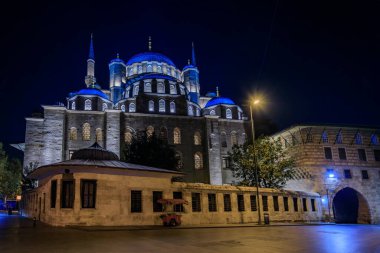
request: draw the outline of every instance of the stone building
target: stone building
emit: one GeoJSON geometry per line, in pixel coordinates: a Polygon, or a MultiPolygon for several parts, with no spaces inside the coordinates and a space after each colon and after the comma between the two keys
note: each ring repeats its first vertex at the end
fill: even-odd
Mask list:
{"type": "MultiPolygon", "coordinates": [[[[183,176],[184,173],[121,162],[115,153],[106,150],[97,145],[79,150],[72,155],[72,159],[39,167],[28,176],[39,181],[39,187],[23,194],[21,206],[23,216],[34,217],[43,222],[56,226],[76,225],[87,226],[158,225],[162,224],[160,215],[174,211],[182,216],[182,225],[244,223],[257,222],[258,217],[256,189],[252,187],[221,186],[199,183],[172,182],[172,176],[183,176]],[[171,206],[164,210],[162,205],[156,201],[160,199],[184,199],[188,204],[171,206]]],[[[321,203],[319,194],[295,191],[278,191],[271,189],[260,188],[261,215],[268,214],[271,221],[319,221],[321,217],[321,203]]]]}
{"type": "Polygon", "coordinates": [[[315,192],[320,194],[322,198],[323,216],[327,219],[333,219],[338,222],[351,223],[380,223],[380,157],[379,128],[360,127],[331,125],[295,125],[271,136],[275,139],[280,139],[285,147],[289,148],[292,155],[296,158],[297,168],[296,178],[288,182],[286,188],[294,190],[315,192]]]}
{"type": "Polygon", "coordinates": [[[192,46],[192,59],[181,71],[167,56],[153,51],[149,40],[149,51],[133,55],[126,63],[118,56],[109,63],[110,80],[107,89],[103,89],[96,83],[95,72],[95,58],[93,42],[91,37],[90,51],[87,63],[87,74],[85,78],[86,88],[69,94],[66,106],[43,105],[43,118],[30,117],[26,118],[26,126],[24,160],[24,164],[36,163],[41,166],[68,160],[73,152],[81,148],[87,147],[96,141],[102,146],[120,156],[120,149],[123,143],[128,143],[137,132],[146,131],[149,135],[154,132],[174,146],[179,160],[178,170],[185,173],[185,181],[209,183],[216,185],[233,182],[230,171],[225,169],[227,162],[227,151],[235,144],[241,144],[245,141],[246,121],[241,108],[228,98],[219,96],[219,92],[210,92],[202,97],[200,92],[199,71],[196,64],[194,48],[192,46]]]}

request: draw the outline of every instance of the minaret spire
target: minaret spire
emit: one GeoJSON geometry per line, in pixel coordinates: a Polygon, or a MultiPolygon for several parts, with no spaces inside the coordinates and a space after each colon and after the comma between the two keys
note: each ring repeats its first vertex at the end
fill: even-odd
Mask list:
{"type": "Polygon", "coordinates": [[[88,59],[90,59],[95,60],[94,54],[93,39],[93,33],[91,33],[91,38],[90,42],[89,55],[88,59]]]}
{"type": "Polygon", "coordinates": [[[220,87],[216,86],[216,96],[219,97],[220,95],[219,88],[220,87]]]}
{"type": "Polygon", "coordinates": [[[195,53],[194,42],[192,42],[192,65],[196,66],[196,60],[195,53]]]}
{"type": "Polygon", "coordinates": [[[150,52],[152,49],[152,43],[151,36],[149,36],[148,39],[148,48],[150,52]]]}
{"type": "Polygon", "coordinates": [[[95,60],[94,53],[93,38],[93,34],[91,33],[90,45],[89,50],[89,55],[87,61],[87,74],[85,78],[85,82],[88,88],[89,87],[94,87],[95,83],[96,83],[95,72],[95,60]]]}

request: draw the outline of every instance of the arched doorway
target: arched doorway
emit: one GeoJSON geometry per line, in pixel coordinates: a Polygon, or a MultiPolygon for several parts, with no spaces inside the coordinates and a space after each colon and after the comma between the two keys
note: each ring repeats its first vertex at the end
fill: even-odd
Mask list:
{"type": "Polygon", "coordinates": [[[333,199],[333,210],[336,223],[355,223],[366,224],[370,223],[370,214],[368,204],[365,198],[358,192],[352,188],[346,187],[336,193],[333,199]]]}

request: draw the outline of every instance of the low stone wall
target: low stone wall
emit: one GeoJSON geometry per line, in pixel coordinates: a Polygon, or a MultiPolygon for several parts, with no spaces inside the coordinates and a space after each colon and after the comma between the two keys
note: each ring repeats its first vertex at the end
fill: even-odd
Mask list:
{"type": "MultiPolygon", "coordinates": [[[[39,187],[31,191],[24,193],[22,203],[22,211],[25,216],[34,217],[46,223],[57,226],[75,225],[88,226],[114,226],[137,225],[160,225],[162,222],[159,215],[173,211],[170,209],[165,212],[153,212],[153,191],[162,191],[162,198],[173,199],[173,192],[181,192],[183,199],[187,200],[188,204],[184,206],[183,211],[178,213],[182,215],[182,225],[244,223],[257,222],[258,216],[258,210],[252,211],[251,207],[250,196],[256,194],[256,187],[220,186],[205,184],[171,182],[169,177],[162,173],[149,173],[152,175],[137,175],[133,176],[85,173],[74,173],[71,177],[74,182],[74,203],[73,208],[61,208],[62,182],[65,178],[63,174],[56,175],[41,182],[39,187]],[[82,208],[81,184],[82,180],[96,180],[96,203],[95,208],[82,208]],[[131,190],[142,192],[141,202],[142,208],[141,212],[131,212],[131,190]],[[51,183],[54,179],[57,183],[56,206],[51,208],[51,183]],[[192,204],[192,193],[200,193],[200,210],[193,211],[192,204]],[[216,211],[209,211],[209,194],[215,194],[216,202],[216,211]],[[231,211],[224,211],[224,194],[230,194],[231,211]],[[241,207],[238,211],[238,195],[242,195],[241,207]]],[[[321,220],[321,202],[318,194],[300,192],[282,191],[260,188],[261,215],[269,214],[271,221],[316,221],[321,220]],[[268,204],[267,212],[263,210],[262,196],[267,196],[268,204]],[[274,210],[273,196],[278,196],[278,211],[274,210]],[[288,211],[285,212],[284,197],[288,197],[288,211]],[[298,211],[294,211],[293,198],[297,199],[298,211]],[[315,211],[312,210],[311,199],[314,199],[315,211]],[[303,207],[302,199],[305,199],[306,211],[303,207]]]]}

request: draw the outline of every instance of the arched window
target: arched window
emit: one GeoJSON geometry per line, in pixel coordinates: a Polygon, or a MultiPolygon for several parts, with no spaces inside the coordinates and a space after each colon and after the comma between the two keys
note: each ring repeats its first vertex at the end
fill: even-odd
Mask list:
{"type": "Polygon", "coordinates": [[[167,67],[166,70],[166,74],[169,75],[170,75],[171,72],[169,67],[167,67]]]}
{"type": "Polygon", "coordinates": [[[228,119],[232,119],[232,113],[231,109],[226,109],[226,118],[228,119]]]}
{"type": "Polygon", "coordinates": [[[358,145],[362,145],[362,137],[360,133],[358,133],[360,132],[356,133],[355,138],[355,143],[358,145]]]}
{"type": "Polygon", "coordinates": [[[74,110],[76,109],[76,105],[75,101],[71,103],[71,109],[74,110]]]}
{"type": "Polygon", "coordinates": [[[176,88],[174,84],[170,84],[170,94],[177,94],[176,88]]]}
{"type": "Polygon", "coordinates": [[[98,128],[96,130],[96,142],[104,141],[103,140],[103,136],[102,129],[98,128]]]}
{"type": "Polygon", "coordinates": [[[245,133],[242,133],[242,144],[243,144],[247,141],[246,137],[247,138],[245,133]]]}
{"type": "Polygon", "coordinates": [[[125,94],[125,98],[129,98],[130,96],[130,88],[129,86],[126,90],[125,94]]]}
{"type": "Polygon", "coordinates": [[[173,102],[170,102],[170,111],[171,113],[175,113],[176,109],[176,107],[175,102],[171,101],[173,102]]]}
{"type": "Polygon", "coordinates": [[[102,108],[102,109],[104,112],[107,108],[108,110],[108,105],[105,103],[103,103],[102,108]]]}
{"type": "Polygon", "coordinates": [[[237,145],[238,145],[237,136],[236,132],[234,131],[232,131],[231,134],[231,144],[232,146],[237,145]]]}
{"type": "Polygon", "coordinates": [[[129,75],[132,76],[133,74],[133,70],[132,66],[129,70],[129,75]]]}
{"type": "Polygon", "coordinates": [[[129,129],[131,128],[126,128],[126,130],[124,134],[124,139],[125,143],[130,144],[132,143],[133,137],[133,130],[129,129]]]}
{"type": "Polygon", "coordinates": [[[88,100],[85,100],[85,110],[92,110],[92,104],[90,99],[86,99],[88,100]]]}
{"type": "Polygon", "coordinates": [[[150,100],[148,103],[149,110],[150,112],[154,112],[154,101],[150,100]]]}
{"type": "Polygon", "coordinates": [[[160,130],[160,132],[159,136],[160,140],[165,141],[163,142],[167,142],[167,129],[165,127],[161,127],[160,130]]]}
{"type": "Polygon", "coordinates": [[[194,111],[193,106],[189,105],[188,108],[188,114],[189,116],[193,116],[194,115],[194,111]]]}
{"type": "Polygon", "coordinates": [[[157,93],[165,93],[165,87],[164,83],[160,82],[158,83],[157,84],[157,93]]]}
{"type": "Polygon", "coordinates": [[[227,133],[223,132],[221,134],[221,146],[225,148],[227,147],[227,141],[226,134],[227,133]]]}
{"type": "Polygon", "coordinates": [[[138,67],[138,73],[142,73],[142,66],[140,64],[138,67]]]}
{"type": "Polygon", "coordinates": [[[216,115],[215,110],[211,110],[210,113],[211,116],[215,116],[216,115]]]}
{"type": "Polygon", "coordinates": [[[159,101],[159,112],[165,112],[165,100],[161,99],[159,101]]]}
{"type": "Polygon", "coordinates": [[[131,144],[132,140],[132,133],[130,132],[126,132],[124,136],[125,142],[125,143],[130,144],[131,144]]]}
{"type": "Polygon", "coordinates": [[[378,137],[376,134],[372,134],[371,137],[371,144],[374,145],[378,145],[379,144],[378,137]]]}
{"type": "Polygon", "coordinates": [[[144,92],[152,92],[152,86],[150,82],[146,82],[144,85],[144,92]]]}
{"type": "Polygon", "coordinates": [[[200,109],[198,108],[196,108],[196,116],[200,116],[200,109]]]}
{"type": "Polygon", "coordinates": [[[129,112],[136,112],[136,107],[135,103],[130,103],[129,106],[129,112]]]}
{"type": "Polygon", "coordinates": [[[152,72],[152,65],[148,64],[150,65],[147,65],[147,72],[152,72]]]}
{"type": "Polygon", "coordinates": [[[161,66],[157,66],[157,72],[162,73],[162,67],[161,66]]]}
{"type": "Polygon", "coordinates": [[[184,87],[180,86],[180,91],[181,95],[185,95],[185,91],[184,87]]]}
{"type": "Polygon", "coordinates": [[[77,140],[77,129],[75,127],[71,127],[70,130],[70,140],[77,140]]]}
{"type": "Polygon", "coordinates": [[[181,144],[181,132],[179,128],[177,127],[175,128],[174,129],[173,134],[174,144],[181,144]]]}
{"type": "Polygon", "coordinates": [[[84,141],[86,141],[90,140],[91,136],[90,132],[91,130],[90,124],[88,123],[84,123],[82,129],[82,137],[84,141]]]}
{"type": "Polygon", "coordinates": [[[121,108],[122,112],[125,112],[125,105],[123,105],[125,104],[121,105],[121,108]]]}
{"type": "Polygon", "coordinates": [[[133,95],[136,96],[138,95],[139,91],[139,85],[135,85],[133,91],[134,89],[133,95]]]}
{"type": "Polygon", "coordinates": [[[148,126],[146,129],[146,133],[148,137],[154,136],[153,135],[154,131],[154,127],[152,126],[148,126]]]}
{"type": "Polygon", "coordinates": [[[202,169],[203,167],[203,162],[202,153],[198,152],[197,151],[194,155],[194,168],[197,169],[202,169]]]}
{"type": "Polygon", "coordinates": [[[194,145],[201,145],[201,135],[199,131],[195,131],[194,136],[194,145]]]}
{"type": "Polygon", "coordinates": [[[336,143],[338,144],[342,144],[343,143],[343,139],[342,135],[341,130],[340,130],[337,135],[336,138],[336,143]]]}
{"type": "Polygon", "coordinates": [[[175,160],[176,158],[177,164],[176,169],[180,170],[181,169],[183,168],[183,157],[181,152],[180,151],[176,151],[175,156],[175,160]]]}
{"type": "Polygon", "coordinates": [[[322,136],[321,138],[323,143],[328,143],[329,142],[328,137],[328,133],[325,131],[323,131],[322,136]]]}

